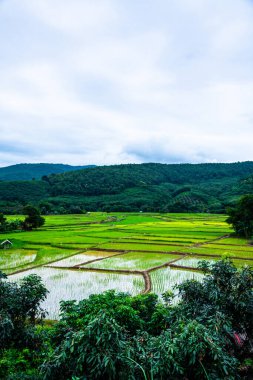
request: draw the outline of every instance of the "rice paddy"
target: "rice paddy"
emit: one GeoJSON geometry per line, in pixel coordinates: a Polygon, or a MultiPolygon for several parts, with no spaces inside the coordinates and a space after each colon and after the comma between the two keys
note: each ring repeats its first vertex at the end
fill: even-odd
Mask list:
{"type": "Polygon", "coordinates": [[[155,293],[159,295],[161,295],[167,291],[169,291],[167,290],[173,291],[176,284],[180,284],[184,281],[192,279],[199,280],[203,279],[203,274],[198,272],[182,270],[174,270],[169,267],[164,268],[160,269],[151,272],[151,279],[152,285],[151,290],[155,293]]]}
{"type": "Polygon", "coordinates": [[[70,267],[84,264],[95,260],[102,259],[115,255],[115,252],[103,252],[91,251],[87,251],[84,255],[84,253],[80,254],[76,254],[72,256],[66,258],[46,265],[48,267],[52,266],[53,267],[70,267]]]}
{"type": "MultiPolygon", "coordinates": [[[[110,273],[101,273],[82,271],[65,270],[49,268],[39,268],[27,271],[26,275],[33,274],[38,274],[46,285],[49,292],[48,297],[42,305],[43,308],[48,311],[48,319],[56,319],[59,315],[60,300],[76,300],[78,301],[88,297],[92,294],[96,293],[100,293],[106,290],[114,289],[118,291],[125,292],[135,295],[143,291],[144,289],[144,280],[141,275],[110,273]]],[[[12,281],[16,281],[22,278],[23,274],[19,273],[10,277],[12,281]]]]}
{"type": "Polygon", "coordinates": [[[226,216],[222,215],[198,214],[174,214],[116,213],[110,214],[100,212],[81,215],[58,215],[46,216],[46,224],[37,231],[1,234],[1,241],[8,239],[13,243],[12,248],[0,251],[0,270],[8,274],[11,281],[17,280],[32,273],[36,273],[41,276],[46,286],[50,292],[46,301],[43,306],[47,309],[49,318],[57,318],[59,314],[59,300],[78,299],[87,298],[91,293],[99,293],[108,289],[113,289],[134,294],[145,292],[150,290],[160,295],[185,280],[193,278],[201,280],[204,275],[197,269],[199,261],[207,260],[210,264],[222,257],[231,257],[237,268],[246,265],[253,266],[253,246],[245,239],[234,238],[229,227],[225,221],[226,216]]]}
{"type": "Polygon", "coordinates": [[[111,269],[115,270],[119,269],[134,270],[146,270],[172,261],[181,257],[180,255],[161,254],[157,253],[143,252],[130,252],[132,253],[127,253],[119,256],[107,258],[107,259],[84,265],[84,267],[88,268],[111,269]]]}

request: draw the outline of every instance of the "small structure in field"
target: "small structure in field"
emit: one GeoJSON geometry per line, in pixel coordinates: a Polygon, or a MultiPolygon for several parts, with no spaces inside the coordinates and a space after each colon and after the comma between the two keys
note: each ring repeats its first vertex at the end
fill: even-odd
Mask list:
{"type": "Polygon", "coordinates": [[[11,248],[13,244],[10,240],[7,239],[3,241],[3,243],[2,241],[0,245],[1,249],[7,249],[11,248]]]}

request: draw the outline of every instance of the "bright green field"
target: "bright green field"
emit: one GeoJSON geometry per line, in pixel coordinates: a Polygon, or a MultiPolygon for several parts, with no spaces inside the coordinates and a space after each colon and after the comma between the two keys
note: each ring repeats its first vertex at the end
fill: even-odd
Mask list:
{"type": "MultiPolygon", "coordinates": [[[[228,235],[232,232],[225,221],[226,216],[222,215],[198,214],[161,214],[139,213],[90,213],[83,215],[60,215],[46,216],[46,223],[40,230],[29,232],[17,232],[0,235],[0,241],[7,239],[12,240],[13,248],[6,250],[0,250],[0,270],[10,275],[10,279],[20,278],[30,273],[36,273],[40,274],[51,292],[46,305],[51,316],[56,316],[59,302],[62,298],[66,299],[70,298],[79,299],[92,293],[97,293],[110,288],[135,294],[145,290],[145,284],[143,274],[128,275],[127,271],[141,271],[149,274],[151,281],[152,290],[160,294],[171,288],[177,283],[189,278],[203,278],[201,273],[188,270],[184,270],[184,266],[195,269],[199,260],[216,261],[214,255],[233,257],[234,264],[239,267],[246,264],[252,266],[253,262],[253,248],[247,240],[234,238],[228,235]],[[180,265],[183,270],[173,269],[172,260],[176,266],[180,265]],[[149,273],[150,268],[164,266],[149,273]],[[75,265],[76,271],[72,269],[75,265]],[[80,265],[81,269],[77,270],[80,265]]],[[[16,219],[16,215],[9,218],[16,219]]]]}

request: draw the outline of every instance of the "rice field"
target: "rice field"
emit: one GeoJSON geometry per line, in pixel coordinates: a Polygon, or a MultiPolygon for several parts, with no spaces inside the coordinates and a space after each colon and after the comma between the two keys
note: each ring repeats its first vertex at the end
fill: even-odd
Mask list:
{"type": "Polygon", "coordinates": [[[84,264],[95,260],[102,259],[115,255],[115,252],[104,252],[90,251],[85,252],[87,253],[76,254],[72,256],[66,258],[46,265],[46,267],[71,267],[84,264]]]}
{"type": "Polygon", "coordinates": [[[175,264],[175,265],[179,266],[184,267],[198,268],[198,264],[202,262],[203,261],[210,263],[208,264],[212,264],[219,259],[215,258],[206,259],[208,258],[206,257],[193,257],[189,256],[184,258],[183,258],[176,261],[175,264]]]}
{"type": "Polygon", "coordinates": [[[97,262],[84,265],[85,268],[110,269],[115,270],[119,269],[134,270],[147,270],[154,267],[170,262],[181,257],[180,255],[161,254],[157,253],[143,252],[130,252],[132,253],[127,253],[119,256],[113,257],[108,258],[97,262]]]}
{"type": "Polygon", "coordinates": [[[194,272],[183,270],[172,269],[169,267],[159,269],[150,273],[151,278],[152,286],[151,290],[156,294],[161,295],[169,290],[174,291],[175,284],[179,284],[184,281],[193,279],[201,281],[203,277],[203,273],[194,272]]]}
{"type": "MultiPolygon", "coordinates": [[[[48,311],[48,319],[58,319],[60,307],[59,300],[76,300],[78,301],[88,297],[92,294],[96,293],[100,293],[106,290],[114,289],[118,291],[125,292],[134,295],[144,291],[144,280],[141,275],[110,273],[101,273],[82,271],[65,270],[52,268],[47,268],[43,267],[27,271],[26,275],[33,274],[38,274],[46,285],[49,292],[47,299],[43,302],[42,307],[48,311]]],[[[21,273],[11,276],[11,281],[17,281],[23,277],[23,273],[21,273]]]]}
{"type": "Polygon", "coordinates": [[[33,263],[36,258],[37,252],[36,250],[29,249],[25,250],[21,249],[11,249],[11,255],[9,250],[3,250],[0,254],[0,267],[2,271],[9,272],[15,269],[28,264],[33,263]]]}
{"type": "Polygon", "coordinates": [[[59,304],[60,300],[74,299],[79,300],[88,296],[93,293],[99,293],[108,289],[113,289],[136,294],[148,291],[147,278],[151,279],[151,291],[160,295],[168,290],[173,290],[175,285],[187,279],[202,280],[203,274],[196,270],[199,261],[207,260],[210,264],[222,257],[231,257],[237,267],[248,265],[252,267],[253,261],[253,246],[245,239],[234,238],[229,227],[225,221],[225,215],[196,214],[105,213],[101,212],[81,215],[58,215],[46,216],[46,222],[44,226],[36,231],[1,234],[0,240],[10,239],[13,244],[12,248],[0,251],[0,270],[8,274],[10,280],[15,281],[32,273],[36,273],[41,276],[50,292],[46,301],[43,306],[47,309],[49,318],[57,318],[59,314],[59,304]]]}

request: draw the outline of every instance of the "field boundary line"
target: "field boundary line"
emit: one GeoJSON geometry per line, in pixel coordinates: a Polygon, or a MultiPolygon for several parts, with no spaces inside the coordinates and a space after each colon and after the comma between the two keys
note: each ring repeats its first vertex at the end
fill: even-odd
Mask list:
{"type": "MultiPolygon", "coordinates": [[[[135,239],[139,241],[135,242],[137,241],[131,241],[129,238],[129,241],[122,241],[122,239],[119,239],[116,243],[122,244],[126,243],[127,244],[138,244],[143,245],[166,246],[183,246],[183,244],[178,244],[178,242],[174,244],[173,242],[171,243],[166,243],[168,244],[162,243],[154,243],[153,241],[151,242],[148,240],[143,239],[140,241],[137,239],[135,239]]],[[[107,243],[113,243],[116,241],[111,241],[107,243]]]]}
{"type": "MultiPolygon", "coordinates": [[[[105,251],[118,252],[122,251],[127,253],[134,252],[154,253],[169,254],[175,254],[182,255],[189,254],[179,251],[161,251],[143,250],[131,249],[125,250],[121,250],[105,248],[96,248],[97,251],[105,251]]],[[[186,249],[188,247],[187,245],[186,249]]]]}
{"type": "MultiPolygon", "coordinates": [[[[242,247],[241,245],[231,244],[217,244],[223,247],[217,249],[225,250],[225,247],[242,247]]],[[[250,251],[249,251],[246,249],[238,249],[234,248],[234,250],[243,252],[247,252],[250,253],[250,251]]],[[[248,245],[244,246],[247,248],[252,247],[251,251],[252,251],[251,253],[253,254],[253,246],[248,245]]],[[[215,243],[208,243],[211,245],[215,245],[215,243]]]]}
{"type": "Polygon", "coordinates": [[[212,243],[223,239],[228,238],[231,236],[229,235],[225,235],[221,236],[217,238],[205,241],[206,242],[198,243],[191,245],[191,247],[201,247],[203,245],[209,244],[209,243],[213,244],[212,243]]]}
{"type": "MultiPolygon", "coordinates": [[[[190,256],[196,256],[200,257],[202,256],[209,257],[213,257],[222,259],[222,253],[221,255],[217,254],[198,253],[194,252],[188,252],[186,253],[190,256]]],[[[246,260],[253,260],[253,257],[246,257],[232,256],[228,256],[229,259],[246,260]]]]}
{"type": "Polygon", "coordinates": [[[148,271],[143,271],[142,273],[144,278],[145,286],[145,288],[143,292],[140,293],[142,294],[146,294],[150,292],[152,287],[152,284],[150,275],[148,271]]]}
{"type": "Polygon", "coordinates": [[[131,270],[125,269],[127,270],[121,269],[114,269],[98,268],[94,268],[76,267],[67,267],[69,266],[63,267],[57,267],[51,266],[50,268],[62,270],[82,271],[87,272],[91,271],[92,272],[97,272],[114,273],[127,274],[142,275],[143,277],[143,272],[145,271],[137,270],[131,270]]]}
{"type": "MultiPolygon", "coordinates": [[[[172,265],[175,262],[182,259],[182,258],[182,254],[180,258],[177,258],[173,260],[169,261],[158,266],[152,267],[147,270],[147,272],[151,272],[162,268],[164,267],[168,267],[172,265]]],[[[189,256],[186,254],[184,255],[183,256],[185,257],[189,256]]]]}
{"type": "Polygon", "coordinates": [[[117,254],[117,253],[113,255],[104,257],[100,258],[102,257],[96,259],[85,262],[72,266],[72,268],[79,267],[83,265],[84,265],[100,261],[106,259],[113,257],[124,255],[128,253],[129,252],[123,251],[125,252],[121,252],[117,254]]]}

